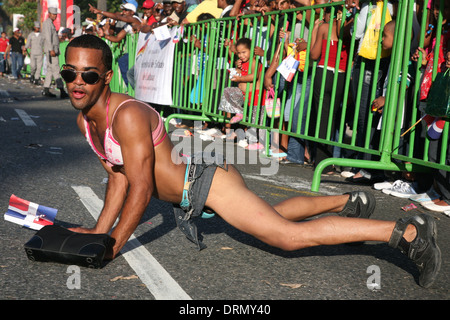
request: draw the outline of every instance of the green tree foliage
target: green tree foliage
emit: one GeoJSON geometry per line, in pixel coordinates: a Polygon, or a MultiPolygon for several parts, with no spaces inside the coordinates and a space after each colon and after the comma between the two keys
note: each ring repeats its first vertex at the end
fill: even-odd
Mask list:
{"type": "MultiPolygon", "coordinates": [[[[33,28],[34,21],[39,20],[37,16],[39,0],[2,0],[3,4],[2,8],[8,16],[10,16],[12,22],[12,14],[20,14],[24,15],[23,21],[19,23],[18,27],[26,31],[32,30],[33,28]]],[[[97,1],[87,0],[73,0],[73,4],[80,8],[81,16],[81,21],[83,21],[87,18],[96,18],[89,10],[89,4],[97,8],[97,1]]],[[[120,5],[122,4],[122,0],[107,0],[107,10],[111,12],[120,12],[120,5]]]]}
{"type": "MultiPolygon", "coordinates": [[[[16,0],[3,0],[3,8],[6,13],[11,16],[14,14],[21,14],[25,17],[18,23],[18,27],[25,30],[32,30],[34,22],[36,19],[36,15],[38,3],[36,2],[31,2],[16,0]]],[[[11,19],[12,21],[12,16],[11,19]]]]}
{"type": "MultiPolygon", "coordinates": [[[[90,4],[95,7],[97,7],[97,1],[87,0],[74,0],[74,5],[76,5],[80,8],[81,16],[82,21],[83,21],[87,18],[95,18],[95,15],[90,12],[89,9],[89,4],[90,4]]],[[[122,4],[122,0],[108,0],[107,3],[107,11],[112,12],[119,12],[120,10],[120,5],[122,4]]]]}

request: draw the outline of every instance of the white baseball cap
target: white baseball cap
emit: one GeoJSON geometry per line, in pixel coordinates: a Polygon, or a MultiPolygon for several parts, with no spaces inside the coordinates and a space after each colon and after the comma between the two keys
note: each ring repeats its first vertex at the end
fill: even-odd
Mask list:
{"type": "Polygon", "coordinates": [[[130,10],[134,12],[136,12],[136,6],[130,3],[124,3],[126,4],[122,4],[120,7],[121,9],[125,9],[130,10]]]}

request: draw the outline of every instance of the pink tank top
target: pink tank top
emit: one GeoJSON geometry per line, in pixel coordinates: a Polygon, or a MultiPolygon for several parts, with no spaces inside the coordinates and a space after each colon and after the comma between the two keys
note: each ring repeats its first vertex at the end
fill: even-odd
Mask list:
{"type": "MultiPolygon", "coordinates": [[[[86,132],[86,137],[87,141],[95,153],[102,159],[106,161],[109,166],[118,165],[123,165],[123,159],[120,145],[114,138],[112,134],[112,130],[110,126],[108,118],[109,110],[109,104],[110,100],[108,99],[106,111],[106,117],[107,127],[105,132],[104,143],[105,155],[98,151],[93,142],[90,133],[89,124],[85,116],[84,120],[86,132]]],[[[167,134],[164,128],[163,122],[160,116],[157,111],[147,104],[143,102],[133,99],[127,99],[120,104],[116,109],[111,119],[111,126],[114,119],[115,114],[120,107],[126,103],[131,101],[135,101],[143,104],[148,107],[155,112],[158,116],[159,121],[156,129],[152,133],[154,147],[162,143],[165,138],[167,134]]]]}

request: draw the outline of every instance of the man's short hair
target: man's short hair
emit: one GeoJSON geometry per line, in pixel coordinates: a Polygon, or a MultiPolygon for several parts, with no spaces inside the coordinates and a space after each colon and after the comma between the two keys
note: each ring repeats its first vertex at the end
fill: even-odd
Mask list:
{"type": "Polygon", "coordinates": [[[85,34],[87,35],[82,35],[77,37],[70,41],[67,47],[65,54],[65,58],[67,59],[67,52],[70,47],[77,48],[97,49],[102,51],[102,61],[104,65],[108,71],[112,69],[112,53],[110,48],[107,43],[97,36],[93,35],[85,34]]]}

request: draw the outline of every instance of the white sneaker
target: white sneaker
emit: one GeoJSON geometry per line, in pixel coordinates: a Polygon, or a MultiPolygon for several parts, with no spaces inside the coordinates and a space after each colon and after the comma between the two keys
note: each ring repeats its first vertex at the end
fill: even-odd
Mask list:
{"type": "Polygon", "coordinates": [[[169,122],[171,124],[175,126],[175,125],[179,124],[177,119],[176,118],[172,118],[169,122]]]}
{"type": "Polygon", "coordinates": [[[248,143],[246,139],[242,139],[244,140],[240,140],[237,144],[238,146],[244,148],[248,147],[248,143]]]}
{"type": "Polygon", "coordinates": [[[375,183],[373,186],[373,188],[376,190],[381,190],[391,188],[393,184],[391,182],[386,181],[384,182],[375,183]]]}
{"type": "Polygon", "coordinates": [[[428,202],[436,199],[440,197],[440,196],[432,187],[431,189],[424,193],[414,195],[409,198],[409,199],[414,201],[423,203],[424,202],[428,202]]]}
{"type": "Polygon", "coordinates": [[[432,211],[445,213],[446,211],[450,211],[450,205],[443,206],[435,204],[436,203],[433,202],[423,205],[425,208],[432,211]]]}
{"type": "Polygon", "coordinates": [[[413,183],[407,183],[409,182],[401,181],[403,182],[395,186],[391,187],[390,195],[401,198],[408,198],[413,195],[417,194],[413,186],[413,183]]]}
{"type": "Polygon", "coordinates": [[[214,141],[214,138],[212,136],[204,134],[200,134],[199,137],[201,140],[206,141],[214,141]]]}
{"type": "Polygon", "coordinates": [[[222,132],[216,128],[209,128],[211,129],[203,130],[198,130],[197,132],[201,134],[209,135],[210,136],[222,136],[222,132]]]}
{"type": "Polygon", "coordinates": [[[341,174],[342,177],[346,178],[351,177],[355,175],[355,173],[348,171],[342,171],[341,174]]]}
{"type": "Polygon", "coordinates": [[[390,195],[391,193],[394,189],[395,188],[397,188],[405,181],[401,180],[396,180],[391,186],[391,187],[386,188],[382,189],[382,192],[386,194],[390,195]]]}

